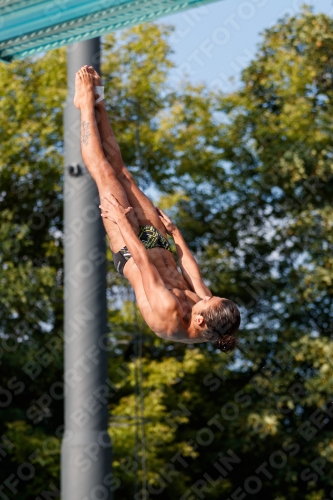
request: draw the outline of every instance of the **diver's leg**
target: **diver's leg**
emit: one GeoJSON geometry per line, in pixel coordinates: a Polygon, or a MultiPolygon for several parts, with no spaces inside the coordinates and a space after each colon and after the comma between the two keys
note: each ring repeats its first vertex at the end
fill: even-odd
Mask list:
{"type": "MultiPolygon", "coordinates": [[[[81,111],[81,145],[82,155],[84,162],[97,185],[100,197],[107,197],[109,193],[112,193],[123,207],[129,207],[130,203],[122,186],[118,179],[115,172],[106,159],[103,152],[96,122],[94,108],[95,100],[93,90],[93,82],[92,77],[84,67],[76,75],[75,86],[76,84],[76,93],[74,103],[81,111]]],[[[118,252],[124,245],[123,239],[117,225],[108,219],[103,218],[106,230],[110,240],[110,245],[113,252],[118,252]]],[[[134,230],[139,234],[139,223],[134,213],[129,213],[129,219],[134,230]]]]}
{"type": "MultiPolygon", "coordinates": [[[[132,176],[124,164],[119,146],[117,142],[106,112],[104,101],[102,100],[95,106],[96,114],[96,120],[100,136],[104,154],[107,159],[112,166],[125,192],[129,202],[133,209],[136,215],[140,225],[152,225],[158,229],[158,231],[166,237],[166,231],[164,226],[161,222],[153,204],[145,194],[139,189],[132,176]]],[[[101,85],[101,80],[98,74],[92,67],[88,67],[88,71],[93,75],[95,86],[101,85]]]]}

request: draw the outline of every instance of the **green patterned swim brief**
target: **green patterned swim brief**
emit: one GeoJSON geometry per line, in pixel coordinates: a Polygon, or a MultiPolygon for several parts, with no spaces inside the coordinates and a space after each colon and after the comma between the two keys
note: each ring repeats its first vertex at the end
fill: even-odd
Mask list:
{"type": "MultiPolygon", "coordinates": [[[[159,233],[157,229],[153,226],[145,225],[147,226],[140,226],[140,232],[138,236],[140,240],[143,244],[147,250],[154,248],[162,248],[171,252],[172,253],[170,245],[168,241],[163,235],[159,233]]],[[[125,265],[128,260],[132,257],[127,247],[125,245],[122,249],[113,256],[114,262],[117,272],[123,275],[123,270],[125,265]]]]}

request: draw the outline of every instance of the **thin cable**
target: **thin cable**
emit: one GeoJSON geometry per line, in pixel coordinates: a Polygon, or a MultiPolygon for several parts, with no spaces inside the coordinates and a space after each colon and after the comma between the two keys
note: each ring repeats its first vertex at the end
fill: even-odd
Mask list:
{"type": "Polygon", "coordinates": [[[145,426],[144,403],[143,380],[143,338],[142,329],[138,328],[137,313],[136,302],[136,298],[134,299],[135,313],[135,321],[138,343],[138,354],[136,360],[138,363],[138,370],[139,372],[138,383],[140,402],[140,412],[141,434],[141,458],[142,480],[142,492],[144,496],[147,489],[147,463],[146,459],[145,436],[145,426]]]}
{"type": "Polygon", "coordinates": [[[138,451],[139,445],[139,425],[140,427],[139,418],[139,411],[138,413],[140,403],[139,384],[139,379],[138,356],[138,330],[136,309],[135,296],[134,294],[133,307],[134,305],[134,319],[135,333],[133,338],[134,346],[134,355],[135,359],[134,368],[134,381],[135,403],[135,449],[134,458],[136,462],[137,466],[135,473],[134,484],[134,498],[137,495],[139,487],[138,467],[139,461],[138,451]]]}
{"type": "Polygon", "coordinates": [[[142,489],[144,493],[146,492],[147,478],[146,480],[147,474],[147,463],[146,459],[145,436],[145,417],[144,413],[145,409],[144,404],[143,378],[143,336],[142,331],[140,328],[139,337],[139,374],[140,378],[139,380],[140,400],[141,422],[141,443],[142,465],[142,489]]]}

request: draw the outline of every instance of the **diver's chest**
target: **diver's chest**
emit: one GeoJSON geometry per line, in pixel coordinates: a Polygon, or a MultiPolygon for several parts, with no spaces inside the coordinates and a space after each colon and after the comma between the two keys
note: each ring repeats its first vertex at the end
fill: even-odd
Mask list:
{"type": "Polygon", "coordinates": [[[176,297],[181,309],[182,313],[182,317],[185,318],[189,315],[191,310],[191,306],[185,293],[186,292],[177,288],[172,288],[170,291],[172,292],[175,297],[176,297]]]}

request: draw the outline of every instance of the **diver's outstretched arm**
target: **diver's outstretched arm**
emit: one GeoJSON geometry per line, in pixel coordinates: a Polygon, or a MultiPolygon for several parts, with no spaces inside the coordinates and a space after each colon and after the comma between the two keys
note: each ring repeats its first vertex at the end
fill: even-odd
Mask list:
{"type": "Polygon", "coordinates": [[[180,231],[167,215],[163,211],[158,208],[156,208],[160,218],[168,233],[173,237],[176,247],[179,265],[181,269],[184,278],[189,286],[199,297],[212,296],[212,293],[204,283],[202,279],[199,267],[193,255],[187,245],[180,231]]]}

